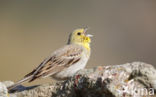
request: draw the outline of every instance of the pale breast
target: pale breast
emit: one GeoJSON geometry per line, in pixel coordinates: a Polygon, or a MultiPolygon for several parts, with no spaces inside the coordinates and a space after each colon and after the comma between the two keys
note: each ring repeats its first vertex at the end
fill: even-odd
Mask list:
{"type": "Polygon", "coordinates": [[[81,59],[76,63],[67,68],[66,68],[60,72],[52,76],[53,78],[58,80],[65,79],[72,76],[78,71],[85,68],[86,65],[89,58],[88,54],[87,56],[86,53],[83,53],[81,59]]]}

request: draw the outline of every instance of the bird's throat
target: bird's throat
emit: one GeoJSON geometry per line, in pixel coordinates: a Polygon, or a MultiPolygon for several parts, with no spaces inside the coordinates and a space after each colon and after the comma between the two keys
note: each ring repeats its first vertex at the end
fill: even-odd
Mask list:
{"type": "Polygon", "coordinates": [[[77,44],[82,46],[88,50],[89,52],[90,50],[90,44],[88,43],[77,43],[77,44]]]}
{"type": "Polygon", "coordinates": [[[86,49],[90,51],[90,44],[88,43],[84,43],[83,45],[86,49]]]}

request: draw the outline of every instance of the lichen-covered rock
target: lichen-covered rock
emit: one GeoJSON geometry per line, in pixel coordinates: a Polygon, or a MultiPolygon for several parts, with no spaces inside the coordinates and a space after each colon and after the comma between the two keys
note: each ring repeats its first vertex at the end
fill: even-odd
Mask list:
{"type": "Polygon", "coordinates": [[[55,91],[54,86],[53,84],[44,84],[46,85],[38,86],[38,87],[33,89],[27,90],[20,92],[14,93],[18,96],[16,97],[51,97],[52,96],[52,92],[54,89],[55,91]]]}
{"type": "Polygon", "coordinates": [[[5,84],[4,85],[1,81],[0,84],[0,97],[7,97],[8,96],[8,92],[6,87],[5,84]]]}
{"type": "Polygon", "coordinates": [[[52,83],[47,84],[43,85],[33,88],[25,88],[25,90],[21,90],[21,88],[19,88],[18,92],[16,92],[9,95],[15,95],[18,97],[150,97],[154,95],[154,91],[156,88],[156,71],[154,67],[152,65],[140,62],[132,62],[134,63],[129,63],[120,65],[106,66],[100,66],[90,69],[85,69],[78,72],[71,78],[62,82],[52,83]]]}
{"type": "Polygon", "coordinates": [[[154,67],[151,65],[140,62],[135,62],[133,63],[129,63],[121,65],[107,66],[100,66],[93,69],[85,69],[80,71],[72,78],[63,83],[62,86],[64,88],[60,88],[58,89],[55,97],[63,97],[61,96],[68,97],[150,97],[154,95],[154,89],[156,89],[152,84],[150,79],[154,82],[155,79],[156,81],[155,74],[156,74],[155,71],[154,67]]]}
{"type": "Polygon", "coordinates": [[[9,95],[8,92],[7,87],[14,84],[14,82],[10,81],[3,81],[5,82],[0,82],[0,97],[18,97],[14,94],[9,95]]]}

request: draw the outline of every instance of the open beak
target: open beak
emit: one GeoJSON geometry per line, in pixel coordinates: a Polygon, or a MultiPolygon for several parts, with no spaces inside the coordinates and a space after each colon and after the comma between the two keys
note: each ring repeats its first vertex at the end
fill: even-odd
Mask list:
{"type": "Polygon", "coordinates": [[[88,29],[89,28],[84,28],[84,34],[88,37],[93,37],[93,35],[89,34],[86,33],[88,29]]]}
{"type": "Polygon", "coordinates": [[[85,35],[88,37],[93,37],[93,35],[89,34],[85,35]]]}
{"type": "Polygon", "coordinates": [[[84,29],[84,33],[85,35],[88,29],[88,27],[87,27],[85,28],[84,29]]]}

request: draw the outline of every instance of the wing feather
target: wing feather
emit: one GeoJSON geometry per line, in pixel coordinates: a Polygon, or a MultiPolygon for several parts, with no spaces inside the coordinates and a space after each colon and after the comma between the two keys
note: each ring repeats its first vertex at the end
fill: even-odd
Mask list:
{"type": "Polygon", "coordinates": [[[49,57],[42,62],[38,67],[24,77],[27,77],[33,75],[32,79],[29,80],[29,82],[30,82],[38,78],[47,76],[48,75],[52,75],[66,68],[67,68],[72,65],[79,61],[81,59],[81,55],[83,50],[82,47],[81,47],[77,45],[68,45],[60,49],[55,52],[49,57]]]}

